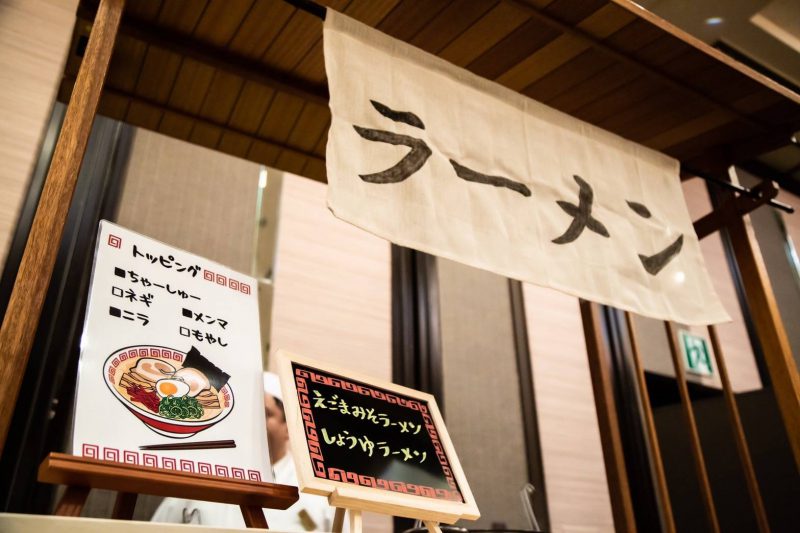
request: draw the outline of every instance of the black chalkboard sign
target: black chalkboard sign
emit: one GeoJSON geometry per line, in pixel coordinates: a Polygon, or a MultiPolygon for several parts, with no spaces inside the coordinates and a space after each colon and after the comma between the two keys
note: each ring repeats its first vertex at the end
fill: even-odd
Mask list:
{"type": "Polygon", "coordinates": [[[292,361],[291,367],[314,476],[322,479],[446,501],[465,502],[431,412],[429,402],[301,364],[292,361]]]}

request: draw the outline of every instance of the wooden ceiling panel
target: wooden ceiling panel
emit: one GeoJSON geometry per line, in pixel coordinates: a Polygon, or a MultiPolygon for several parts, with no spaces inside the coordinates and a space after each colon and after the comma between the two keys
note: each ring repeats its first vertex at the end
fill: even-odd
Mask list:
{"type": "Polygon", "coordinates": [[[219,150],[234,156],[242,158],[246,158],[252,142],[252,138],[232,131],[224,131],[217,147],[219,150]]]}
{"type": "Polygon", "coordinates": [[[208,0],[164,0],[164,1],[158,16],[158,26],[172,30],[182,34],[188,35],[192,33],[203,14],[208,4],[208,0]]]}
{"type": "MultiPolygon", "coordinates": [[[[371,26],[596,125],[674,155],[696,158],[703,151],[727,156],[734,151],[733,144],[759,138],[757,147],[769,148],[773,138],[782,142],[790,129],[800,129],[800,97],[725,58],[648,15],[642,15],[623,0],[397,0],[317,0],[371,26]]],[[[321,21],[281,0],[142,0],[128,2],[100,106],[101,112],[162,133],[262,163],[324,179],[324,158],[330,114],[327,108],[321,21]]],[[[58,98],[68,98],[96,0],[83,0],[58,98]]]]}
{"type": "Polygon", "coordinates": [[[277,92],[274,97],[259,129],[259,135],[264,138],[284,144],[293,128],[306,102],[302,98],[281,92],[277,92]]]}
{"type": "Polygon", "coordinates": [[[216,149],[222,135],[223,129],[213,125],[196,121],[189,137],[190,142],[212,149],[216,149]]]}
{"type": "Polygon", "coordinates": [[[158,127],[158,132],[183,140],[188,140],[194,126],[195,121],[188,118],[184,115],[169,111],[165,111],[158,127]]]}
{"type": "Polygon", "coordinates": [[[470,27],[453,40],[440,52],[439,56],[450,62],[460,66],[466,66],[501,40],[507,35],[515,30],[529,18],[527,12],[518,6],[504,2],[500,2],[470,27]]]}
{"type": "Polygon", "coordinates": [[[426,3],[426,16],[421,18],[418,4],[406,1],[402,2],[389,13],[385,19],[376,27],[385,33],[403,41],[409,42],[415,36],[427,25],[429,21],[435,19],[449,4],[450,0],[428,0],[426,3]]]}
{"type": "Polygon", "coordinates": [[[163,112],[160,108],[145,102],[132,100],[129,105],[125,121],[140,127],[156,131],[161,120],[163,112]]]}
{"type": "MultiPolygon", "coordinates": [[[[371,26],[375,26],[395,7],[399,0],[382,0],[378,1],[354,0],[345,8],[345,13],[353,18],[371,26]]],[[[324,64],[323,47],[322,39],[318,39],[297,67],[293,70],[293,74],[314,84],[323,85],[326,79],[324,64]]]]}
{"type": "Polygon", "coordinates": [[[163,0],[137,0],[126,5],[126,13],[138,19],[146,21],[152,21],[156,19],[163,5],[163,0]]]}
{"type": "Polygon", "coordinates": [[[639,70],[621,63],[616,63],[610,67],[596,74],[570,91],[560,95],[547,103],[553,107],[570,114],[596,100],[616,91],[636,78],[641,75],[639,70]]]}
{"type": "Polygon", "coordinates": [[[160,103],[166,102],[170,95],[182,58],[178,55],[157,47],[149,46],[146,53],[141,69],[138,75],[135,91],[137,94],[160,103]]]}
{"type": "Polygon", "coordinates": [[[257,132],[264,116],[275,94],[274,90],[254,82],[246,82],[236,103],[228,123],[233,127],[242,131],[253,134],[257,132]]]}
{"type": "MultiPolygon", "coordinates": [[[[117,41],[114,52],[112,56],[106,81],[107,85],[126,91],[130,91],[134,90],[139,72],[143,63],[147,47],[146,43],[131,38],[126,36],[120,36],[117,41]]],[[[68,67],[67,73],[76,74],[78,71],[70,72],[68,67]]]]}
{"type": "Polygon", "coordinates": [[[199,113],[215,72],[212,67],[189,58],[184,58],[178,72],[168,100],[170,107],[194,114],[199,113]]]}
{"type": "Polygon", "coordinates": [[[206,94],[203,103],[201,111],[201,115],[219,123],[227,123],[231,116],[235,104],[244,85],[244,80],[237,76],[217,70],[206,94]]]}
{"type": "Polygon", "coordinates": [[[545,7],[542,11],[554,17],[562,22],[572,26],[576,25],[602,8],[606,8],[616,13],[622,13],[624,10],[610,4],[605,0],[556,0],[545,7]]]}
{"type": "Polygon", "coordinates": [[[560,35],[559,31],[543,24],[538,20],[527,20],[526,22],[468,65],[468,69],[480,76],[490,79],[494,79],[510,69],[560,35]]]}
{"type": "Polygon", "coordinates": [[[589,49],[570,61],[561,66],[522,91],[525,94],[544,103],[548,103],[558,96],[567,93],[573,88],[578,86],[586,80],[612,66],[614,62],[605,54],[596,50],[589,49]]]}
{"type": "Polygon", "coordinates": [[[248,159],[270,166],[274,166],[281,149],[273,144],[258,140],[254,140],[248,153],[248,159]]]}
{"type": "Polygon", "coordinates": [[[249,15],[242,23],[238,30],[229,43],[228,49],[233,52],[251,58],[261,58],[279,34],[286,23],[296,10],[286,2],[270,0],[257,0],[249,15]]]}
{"type": "Polygon", "coordinates": [[[199,39],[209,44],[224,47],[228,45],[233,38],[244,21],[249,16],[256,0],[211,0],[203,13],[192,34],[199,39]]]}
{"type": "Polygon", "coordinates": [[[436,54],[454,40],[494,7],[498,1],[488,1],[476,2],[468,0],[454,0],[410,40],[411,44],[429,52],[436,54]]]}
{"type": "Polygon", "coordinates": [[[330,115],[327,108],[310,102],[305,105],[292,129],[287,139],[287,145],[295,147],[306,152],[312,152],[317,143],[321,137],[327,125],[325,118],[330,115]]]}
{"type": "Polygon", "coordinates": [[[319,38],[320,32],[320,22],[307,13],[296,11],[286,24],[281,32],[266,51],[261,60],[272,67],[289,72],[296,67],[314,45],[319,38]]]}

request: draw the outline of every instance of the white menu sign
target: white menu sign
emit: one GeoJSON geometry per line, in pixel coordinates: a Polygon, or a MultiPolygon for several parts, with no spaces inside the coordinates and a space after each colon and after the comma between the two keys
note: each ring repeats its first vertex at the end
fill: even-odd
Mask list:
{"type": "Polygon", "coordinates": [[[256,280],[221,265],[138,234],[103,220],[100,225],[81,348],[73,443],[73,454],[119,462],[256,481],[272,481],[266,440],[256,280]]]}

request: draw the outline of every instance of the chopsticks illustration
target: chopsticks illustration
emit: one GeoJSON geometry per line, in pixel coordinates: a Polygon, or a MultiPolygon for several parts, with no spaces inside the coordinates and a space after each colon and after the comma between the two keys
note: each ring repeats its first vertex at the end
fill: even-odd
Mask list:
{"type": "Polygon", "coordinates": [[[160,444],[139,446],[139,450],[200,450],[207,449],[230,448],[235,448],[236,444],[234,440],[219,440],[215,441],[201,441],[186,443],[160,444]]]}

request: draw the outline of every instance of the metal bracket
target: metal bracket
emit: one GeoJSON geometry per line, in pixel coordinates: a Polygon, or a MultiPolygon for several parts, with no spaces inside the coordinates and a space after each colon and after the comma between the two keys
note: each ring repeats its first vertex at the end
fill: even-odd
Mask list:
{"type": "Polygon", "coordinates": [[[704,216],[694,223],[694,228],[699,240],[723,228],[731,218],[744,216],[762,205],[769,203],[776,197],[780,189],[775,182],[765,180],[753,188],[737,193],[725,200],[719,208],[704,216]]]}

